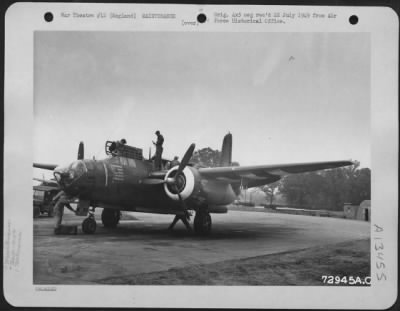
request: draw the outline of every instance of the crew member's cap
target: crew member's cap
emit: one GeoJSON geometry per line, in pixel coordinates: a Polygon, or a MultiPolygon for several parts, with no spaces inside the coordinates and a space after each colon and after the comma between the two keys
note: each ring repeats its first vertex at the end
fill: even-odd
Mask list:
{"type": "Polygon", "coordinates": [[[158,130],[154,133],[156,134],[160,134],[160,131],[158,130]]]}
{"type": "Polygon", "coordinates": [[[121,141],[122,144],[126,144],[127,143],[126,139],[122,138],[121,141]]]}

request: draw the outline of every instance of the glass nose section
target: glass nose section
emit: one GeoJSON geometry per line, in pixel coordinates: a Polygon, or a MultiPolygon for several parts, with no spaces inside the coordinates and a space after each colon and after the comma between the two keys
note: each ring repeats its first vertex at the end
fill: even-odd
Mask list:
{"type": "Polygon", "coordinates": [[[64,186],[68,186],[70,185],[77,180],[86,172],[86,168],[84,163],[80,160],[74,162],[68,166],[64,167],[57,167],[54,171],[54,176],[59,184],[64,186]]]}
{"type": "Polygon", "coordinates": [[[71,179],[75,179],[79,178],[86,172],[86,168],[83,162],[84,161],[79,160],[72,163],[69,168],[69,176],[71,179]]]}
{"type": "Polygon", "coordinates": [[[65,186],[69,176],[68,171],[68,166],[58,166],[54,171],[54,173],[53,174],[56,180],[60,185],[65,186]]]}
{"type": "Polygon", "coordinates": [[[60,172],[56,171],[55,173],[54,171],[54,176],[57,182],[60,183],[62,179],[61,174],[60,172]]]}

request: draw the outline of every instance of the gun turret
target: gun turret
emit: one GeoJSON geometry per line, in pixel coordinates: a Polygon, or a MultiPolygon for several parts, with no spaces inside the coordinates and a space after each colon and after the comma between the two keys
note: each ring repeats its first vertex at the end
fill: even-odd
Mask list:
{"type": "Polygon", "coordinates": [[[120,156],[137,160],[143,160],[143,151],[142,149],[127,145],[128,144],[123,144],[118,141],[107,141],[105,145],[105,151],[107,155],[116,156],[120,156]]]}

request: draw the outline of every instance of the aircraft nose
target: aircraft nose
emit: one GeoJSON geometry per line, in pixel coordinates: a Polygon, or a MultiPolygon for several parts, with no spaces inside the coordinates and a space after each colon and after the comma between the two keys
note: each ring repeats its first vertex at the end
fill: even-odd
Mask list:
{"type": "Polygon", "coordinates": [[[69,173],[73,175],[76,179],[76,177],[80,177],[82,175],[86,172],[86,168],[83,162],[84,161],[79,160],[74,162],[73,162],[71,166],[70,167],[69,173]]]}
{"type": "Polygon", "coordinates": [[[53,174],[56,180],[61,186],[65,186],[70,176],[69,176],[70,174],[68,172],[68,168],[64,166],[59,166],[55,168],[53,174]]]}
{"type": "Polygon", "coordinates": [[[75,182],[86,172],[84,162],[79,160],[74,162],[70,165],[66,167],[57,167],[54,171],[54,175],[58,183],[64,186],[68,186],[75,182]]]}

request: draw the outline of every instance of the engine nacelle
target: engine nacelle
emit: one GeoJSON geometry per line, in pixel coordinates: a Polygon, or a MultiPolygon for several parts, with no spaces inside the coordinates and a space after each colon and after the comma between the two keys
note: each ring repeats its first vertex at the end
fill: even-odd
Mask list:
{"type": "Polygon", "coordinates": [[[199,193],[201,188],[200,182],[200,178],[199,174],[196,169],[186,166],[182,172],[179,176],[175,176],[179,166],[175,166],[168,171],[165,177],[165,181],[168,181],[164,185],[165,192],[170,198],[176,201],[180,201],[179,200],[178,192],[179,193],[183,201],[199,193]],[[175,178],[176,180],[175,184],[169,183],[168,180],[175,178]]]}

